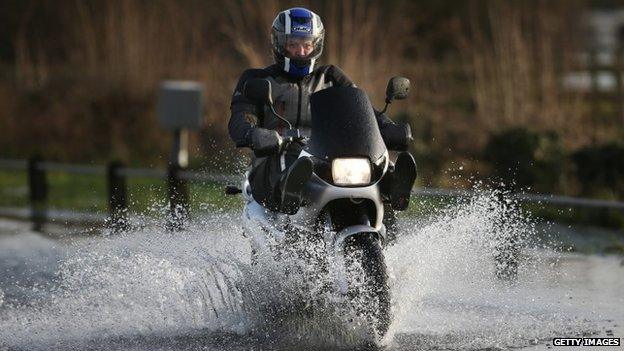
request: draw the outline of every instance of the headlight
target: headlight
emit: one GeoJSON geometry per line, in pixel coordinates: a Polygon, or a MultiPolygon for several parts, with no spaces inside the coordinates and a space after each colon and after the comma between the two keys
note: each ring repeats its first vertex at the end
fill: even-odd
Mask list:
{"type": "Polygon", "coordinates": [[[371,166],[369,160],[365,158],[338,158],[333,160],[332,165],[332,176],[333,180],[336,185],[362,185],[369,184],[371,180],[371,166]]]}

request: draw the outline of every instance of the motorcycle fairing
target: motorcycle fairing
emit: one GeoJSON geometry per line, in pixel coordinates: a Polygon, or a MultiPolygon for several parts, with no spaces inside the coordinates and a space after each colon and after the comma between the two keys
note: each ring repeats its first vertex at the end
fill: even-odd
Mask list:
{"type": "Polygon", "coordinates": [[[311,133],[309,142],[305,149],[311,155],[329,162],[336,158],[349,157],[366,157],[373,163],[377,161],[385,154],[387,150],[379,129],[373,108],[365,92],[357,88],[349,87],[331,87],[312,94],[310,98],[312,119],[311,124],[311,133]]]}

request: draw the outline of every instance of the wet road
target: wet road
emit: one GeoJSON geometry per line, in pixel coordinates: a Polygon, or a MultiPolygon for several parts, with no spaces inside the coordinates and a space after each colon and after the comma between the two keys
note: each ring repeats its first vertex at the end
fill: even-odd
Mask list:
{"type": "MultiPolygon", "coordinates": [[[[156,220],[146,221],[141,228],[116,236],[64,236],[53,238],[30,232],[24,224],[0,219],[0,350],[64,349],[121,350],[238,350],[261,349],[354,349],[360,347],[360,330],[334,308],[331,299],[325,301],[326,309],[310,311],[309,302],[324,293],[302,275],[284,274],[284,267],[254,266],[249,265],[249,246],[232,214],[212,214],[196,222],[186,231],[173,234],[166,232],[156,220]]],[[[624,331],[624,263],[622,257],[557,252],[548,227],[542,228],[518,214],[511,214],[502,227],[486,198],[448,208],[428,220],[403,220],[401,236],[385,250],[390,271],[394,317],[390,333],[379,346],[388,350],[441,349],[466,350],[523,348],[548,349],[551,338],[593,335],[623,337],[624,331]],[[517,279],[505,282],[495,278],[491,243],[499,230],[517,232],[527,239],[517,279]]]]}

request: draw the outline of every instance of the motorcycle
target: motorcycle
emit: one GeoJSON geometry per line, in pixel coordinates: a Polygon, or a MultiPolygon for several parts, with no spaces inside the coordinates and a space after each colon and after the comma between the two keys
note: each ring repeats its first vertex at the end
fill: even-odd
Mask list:
{"type": "MultiPolygon", "coordinates": [[[[290,142],[303,144],[299,157],[310,157],[314,163],[313,174],[302,190],[302,205],[294,214],[289,215],[268,210],[253,199],[247,173],[241,189],[230,186],[225,192],[229,194],[242,193],[245,200],[243,215],[244,232],[251,240],[253,256],[263,252],[284,250],[294,238],[316,238],[323,243],[326,257],[333,262],[332,267],[336,290],[351,302],[356,313],[365,319],[377,339],[383,337],[388,330],[391,320],[391,300],[383,249],[387,242],[387,234],[384,222],[384,204],[390,201],[383,196],[382,181],[391,164],[386,143],[393,143],[389,138],[384,142],[368,97],[362,90],[352,87],[331,87],[312,94],[310,98],[312,120],[309,140],[305,140],[298,129],[294,129],[288,121],[274,110],[270,81],[263,79],[250,79],[245,86],[244,94],[250,101],[267,106],[273,114],[290,127],[282,135],[283,150],[290,142]],[[278,243],[272,246],[268,242],[278,243]]],[[[407,78],[395,77],[388,82],[384,112],[392,101],[405,99],[408,95],[410,83],[407,78]]]]}

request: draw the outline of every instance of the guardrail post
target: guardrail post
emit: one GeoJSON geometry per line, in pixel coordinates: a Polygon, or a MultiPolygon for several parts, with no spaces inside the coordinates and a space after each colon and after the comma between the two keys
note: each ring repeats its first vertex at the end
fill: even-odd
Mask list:
{"type": "Polygon", "coordinates": [[[28,164],[29,197],[31,208],[31,219],[33,222],[33,229],[36,231],[41,231],[46,220],[46,206],[48,190],[45,171],[42,166],[43,158],[39,156],[34,156],[29,159],[28,164]]]}
{"type": "Polygon", "coordinates": [[[167,178],[168,184],[168,190],[170,205],[170,216],[168,224],[169,230],[181,230],[188,218],[189,212],[189,195],[187,181],[180,177],[180,171],[184,168],[177,164],[170,164],[168,168],[167,178]]]}
{"type": "Polygon", "coordinates": [[[110,219],[110,227],[113,232],[120,232],[128,229],[129,226],[127,216],[127,211],[126,180],[120,171],[124,166],[120,161],[113,161],[108,164],[107,169],[108,202],[109,203],[110,219]]]}

